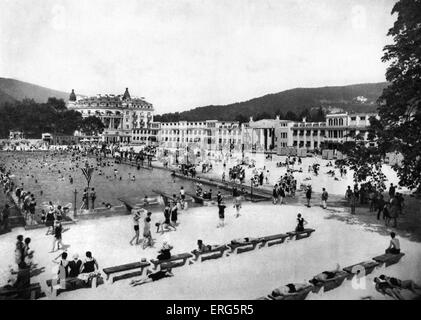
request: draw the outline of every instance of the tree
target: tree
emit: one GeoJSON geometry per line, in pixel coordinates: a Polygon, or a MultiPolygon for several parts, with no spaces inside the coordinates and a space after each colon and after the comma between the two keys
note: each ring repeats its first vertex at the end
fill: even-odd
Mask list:
{"type": "Polygon", "coordinates": [[[377,151],[377,147],[371,147],[364,142],[361,137],[356,137],[356,141],[348,141],[338,146],[338,150],[348,156],[343,160],[338,160],[336,164],[347,165],[354,171],[353,179],[355,183],[361,183],[368,182],[375,186],[376,190],[383,191],[386,189],[385,183],[386,177],[382,171],[382,155],[377,151]]]}
{"type": "Polygon", "coordinates": [[[54,97],[49,97],[46,104],[49,106],[53,107],[56,111],[61,112],[67,110],[66,105],[63,99],[58,99],[54,97]]]}
{"type": "Polygon", "coordinates": [[[83,119],[80,126],[80,130],[86,135],[91,136],[96,136],[103,132],[103,131],[105,127],[101,120],[97,117],[93,116],[90,116],[83,119]]]}
{"type": "Polygon", "coordinates": [[[306,118],[306,121],[311,121],[311,116],[310,112],[307,108],[305,109],[300,113],[298,117],[300,121],[301,120],[305,118],[306,118]]]}
{"type": "Polygon", "coordinates": [[[285,116],[285,119],[288,120],[297,121],[298,119],[297,115],[293,112],[292,111],[288,111],[285,116]]]}
{"type": "Polygon", "coordinates": [[[247,117],[241,114],[237,114],[234,120],[234,121],[238,121],[240,124],[245,123],[246,123],[250,120],[247,117]]]}
{"type": "Polygon", "coordinates": [[[376,132],[379,152],[384,153],[391,151],[400,151],[404,158],[402,165],[394,168],[397,172],[401,185],[411,188],[421,189],[421,114],[420,110],[421,102],[421,0],[400,0],[393,7],[392,14],[397,14],[397,19],[387,35],[393,37],[393,44],[385,46],[382,61],[390,63],[386,73],[386,78],[390,85],[384,89],[383,93],[379,100],[379,121],[373,121],[372,127],[376,132]]]}
{"type": "Polygon", "coordinates": [[[322,122],[326,121],[326,115],[322,107],[321,106],[314,111],[312,111],[310,116],[309,121],[314,122],[322,122]]]}

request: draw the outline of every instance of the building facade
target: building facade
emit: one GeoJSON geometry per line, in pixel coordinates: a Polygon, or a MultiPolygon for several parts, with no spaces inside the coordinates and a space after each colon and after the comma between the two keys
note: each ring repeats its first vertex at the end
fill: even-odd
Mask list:
{"type": "Polygon", "coordinates": [[[187,146],[194,148],[205,150],[225,150],[229,149],[234,150],[240,150],[242,142],[242,128],[238,122],[228,122],[213,120],[208,120],[204,121],[191,121],[165,122],[161,123],[158,137],[159,145],[165,148],[186,148],[187,146]]]}
{"type": "MultiPolygon", "coordinates": [[[[69,109],[72,109],[80,112],[84,118],[91,116],[99,117],[106,128],[100,136],[100,138],[103,142],[112,143],[137,143],[142,144],[151,140],[151,136],[157,137],[157,131],[152,130],[154,108],[152,104],[146,101],[142,98],[132,98],[127,88],[123,95],[98,95],[94,97],[84,97],[78,99],[73,89],[67,105],[69,109]]],[[[75,135],[84,136],[82,132],[76,132],[75,135]]]]}
{"type": "Polygon", "coordinates": [[[305,118],[300,122],[286,120],[274,119],[266,119],[258,121],[251,120],[244,128],[243,139],[246,149],[259,152],[275,152],[281,155],[283,148],[291,148],[311,150],[318,149],[336,149],[337,145],[349,141],[353,140],[356,135],[361,135],[366,141],[368,138],[369,117],[378,117],[376,113],[339,113],[337,114],[327,114],[325,122],[307,122],[305,118]]]}

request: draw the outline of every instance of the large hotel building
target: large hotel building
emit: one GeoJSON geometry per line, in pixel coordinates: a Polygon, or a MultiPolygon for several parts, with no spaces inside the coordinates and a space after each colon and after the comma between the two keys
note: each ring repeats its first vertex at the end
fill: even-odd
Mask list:
{"type": "MultiPolygon", "coordinates": [[[[69,100],[67,105],[69,109],[78,110],[84,118],[91,116],[99,117],[105,126],[104,132],[98,137],[85,137],[91,139],[100,139],[105,142],[110,143],[131,143],[156,142],[159,125],[153,123],[153,105],[141,98],[132,98],[127,88],[123,95],[98,95],[94,97],[84,97],[78,99],[73,89],[70,95],[69,100]]],[[[76,135],[83,136],[81,132],[76,132],[76,135]]]]}
{"type": "Polygon", "coordinates": [[[255,121],[251,118],[249,122],[241,124],[237,122],[210,120],[200,121],[154,122],[153,118],[154,110],[153,105],[142,98],[132,98],[127,88],[123,95],[98,95],[94,97],[77,97],[73,89],[69,99],[68,108],[80,111],[83,117],[95,116],[101,119],[105,126],[104,132],[98,137],[84,137],[79,131],[74,134],[92,140],[99,140],[109,143],[121,143],[145,145],[153,145],[165,148],[186,148],[187,146],[204,150],[239,150],[262,152],[272,152],[283,155],[289,149],[304,149],[308,150],[321,149],[335,149],[336,145],[352,139],[352,137],[359,134],[367,139],[367,129],[369,125],[369,118],[377,115],[373,113],[343,113],[327,114],[325,122],[307,122],[305,118],[301,122],[278,119],[266,119],[255,121]]]}

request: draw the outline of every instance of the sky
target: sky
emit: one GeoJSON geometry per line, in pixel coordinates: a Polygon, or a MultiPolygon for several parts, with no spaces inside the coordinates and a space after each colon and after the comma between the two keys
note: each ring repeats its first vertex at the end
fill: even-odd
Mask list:
{"type": "Polygon", "coordinates": [[[12,78],[68,92],[72,89],[77,93],[88,95],[105,94],[122,94],[127,86],[132,96],[144,97],[154,105],[157,114],[185,110],[204,105],[233,103],[297,87],[314,87],[385,81],[386,65],[381,62],[382,48],[392,40],[386,36],[396,17],[390,15],[395,0],[133,0],[0,0],[0,77],[12,78]]]}

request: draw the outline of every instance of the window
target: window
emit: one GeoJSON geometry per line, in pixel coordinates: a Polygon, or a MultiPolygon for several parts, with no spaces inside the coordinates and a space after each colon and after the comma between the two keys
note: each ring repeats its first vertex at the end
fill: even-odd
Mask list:
{"type": "Polygon", "coordinates": [[[360,118],[363,122],[364,120],[365,122],[366,118],[365,116],[361,116],[360,118]]]}

